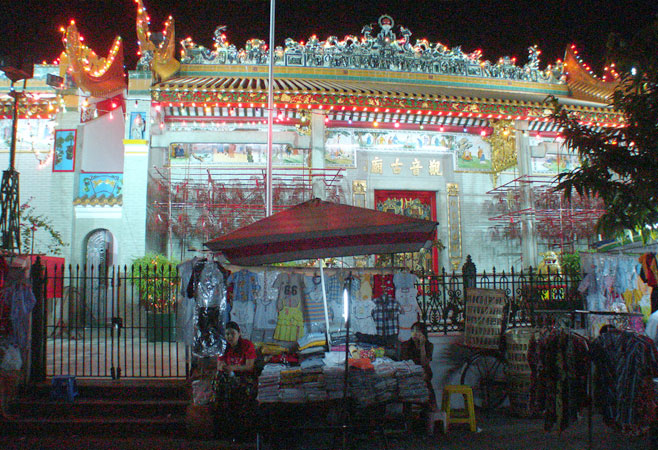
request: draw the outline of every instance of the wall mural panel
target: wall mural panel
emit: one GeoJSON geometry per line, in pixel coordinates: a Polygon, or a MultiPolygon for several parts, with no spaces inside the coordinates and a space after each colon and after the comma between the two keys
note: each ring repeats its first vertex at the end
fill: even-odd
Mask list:
{"type": "MultiPolygon", "coordinates": [[[[16,146],[16,150],[52,151],[54,140],[54,129],[56,121],[48,119],[22,119],[18,121],[16,146]]],[[[9,150],[11,145],[12,129],[12,119],[0,119],[0,150],[9,150]]]]}
{"type": "MultiPolygon", "coordinates": [[[[440,175],[442,171],[439,160],[431,155],[449,154],[454,157],[456,170],[470,172],[492,172],[491,147],[481,136],[463,133],[443,133],[416,131],[381,131],[342,129],[337,129],[328,130],[328,135],[325,147],[325,165],[333,166],[355,167],[355,151],[376,151],[380,154],[393,153],[403,156],[418,156],[406,169],[416,176],[421,175],[440,175]],[[429,156],[422,157],[423,153],[429,156]]],[[[373,174],[383,174],[383,165],[380,158],[374,158],[370,169],[373,174]]],[[[397,164],[393,169],[402,173],[405,168],[397,164]]]]}
{"type": "Polygon", "coordinates": [[[53,172],[70,172],[74,171],[75,159],[76,137],[76,130],[55,130],[54,139],[54,149],[53,172]]]}
{"type": "MultiPolygon", "coordinates": [[[[215,166],[230,165],[253,166],[267,166],[267,144],[234,144],[212,143],[171,143],[170,148],[170,161],[172,166],[189,165],[211,165],[215,166]]],[[[272,144],[272,165],[285,165],[306,166],[308,158],[308,149],[293,148],[291,145],[272,144]]]]}

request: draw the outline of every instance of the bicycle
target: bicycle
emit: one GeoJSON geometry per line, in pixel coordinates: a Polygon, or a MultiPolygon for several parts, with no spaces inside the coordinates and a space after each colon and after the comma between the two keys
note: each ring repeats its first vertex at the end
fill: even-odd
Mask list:
{"type": "Polygon", "coordinates": [[[461,344],[472,352],[464,364],[460,377],[460,383],[471,387],[473,391],[473,398],[475,406],[484,410],[490,410],[501,406],[507,397],[508,373],[508,364],[505,352],[504,332],[509,319],[510,307],[506,294],[501,290],[482,289],[468,288],[466,292],[466,305],[465,312],[467,337],[468,331],[472,331],[474,336],[471,341],[461,344]]]}

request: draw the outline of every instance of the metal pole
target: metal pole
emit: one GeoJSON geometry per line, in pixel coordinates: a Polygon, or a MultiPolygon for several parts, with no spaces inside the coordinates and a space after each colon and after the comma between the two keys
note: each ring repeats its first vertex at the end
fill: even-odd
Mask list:
{"type": "Polygon", "coordinates": [[[269,60],[268,83],[268,121],[267,144],[266,190],[266,204],[265,213],[266,217],[270,216],[272,212],[272,153],[273,133],[272,129],[274,112],[273,103],[273,78],[274,56],[274,50],[275,44],[274,40],[275,18],[275,0],[270,0],[270,18],[269,41],[269,60]]]}
{"type": "MultiPolygon", "coordinates": [[[[18,109],[19,99],[23,96],[24,92],[19,92],[14,89],[13,82],[11,88],[9,95],[14,98],[14,102],[12,116],[12,131],[10,153],[10,159],[9,170],[13,171],[15,167],[15,163],[16,143],[17,139],[18,119],[18,109]]],[[[23,91],[25,88],[24,84],[23,91]]]]}

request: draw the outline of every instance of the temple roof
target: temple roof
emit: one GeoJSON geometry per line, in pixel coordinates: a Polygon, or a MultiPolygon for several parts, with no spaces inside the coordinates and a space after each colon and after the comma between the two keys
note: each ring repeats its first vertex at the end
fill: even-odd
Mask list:
{"type": "MultiPolygon", "coordinates": [[[[494,118],[545,120],[550,113],[544,100],[550,95],[555,96],[571,110],[578,112],[584,122],[606,125],[620,124],[622,117],[599,101],[593,106],[575,105],[570,102],[570,89],[568,85],[442,75],[341,69],[276,67],[274,81],[274,102],[277,107],[290,108],[373,111],[409,114],[429,114],[490,119],[494,118]]],[[[268,82],[266,67],[254,66],[216,65],[210,70],[207,66],[183,65],[180,76],[156,84],[151,87],[151,97],[155,101],[178,106],[225,105],[263,107],[267,104],[268,82]]]]}

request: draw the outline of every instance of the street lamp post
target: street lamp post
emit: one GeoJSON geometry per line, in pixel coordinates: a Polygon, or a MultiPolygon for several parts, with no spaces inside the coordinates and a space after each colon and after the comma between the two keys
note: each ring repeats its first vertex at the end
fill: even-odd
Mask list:
{"type": "Polygon", "coordinates": [[[9,168],[3,172],[2,180],[0,186],[0,200],[1,206],[0,223],[1,247],[10,252],[20,252],[20,222],[19,179],[19,174],[15,169],[15,158],[18,123],[18,108],[20,99],[24,97],[24,93],[26,86],[26,81],[33,76],[22,70],[7,66],[0,68],[11,81],[11,86],[9,95],[13,98],[12,133],[9,160],[9,168]],[[18,80],[23,80],[23,90],[19,92],[15,90],[14,85],[18,80]]]}

